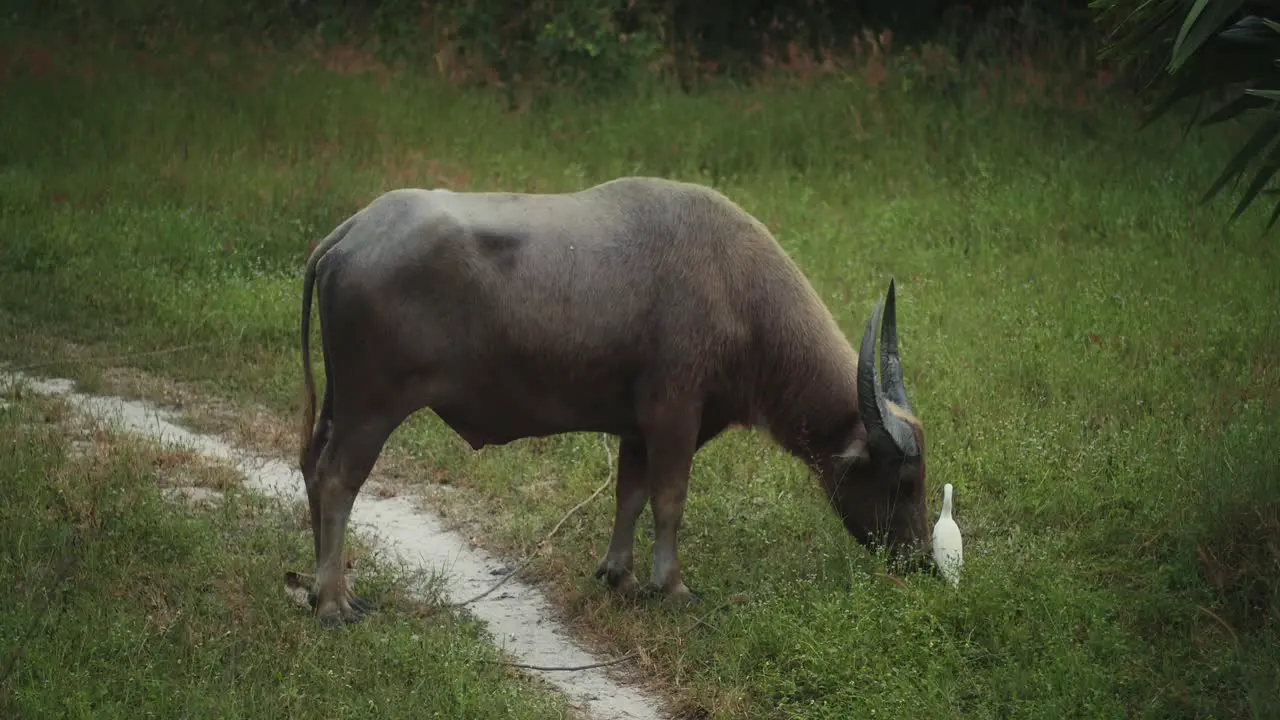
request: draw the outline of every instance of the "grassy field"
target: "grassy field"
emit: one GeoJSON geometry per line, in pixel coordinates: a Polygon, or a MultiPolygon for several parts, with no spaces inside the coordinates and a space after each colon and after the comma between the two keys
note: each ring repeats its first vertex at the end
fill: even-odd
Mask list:
{"type": "MultiPolygon", "coordinates": [[[[565,191],[623,174],[653,174],[713,184],[767,223],[809,276],[854,341],[890,276],[897,278],[906,384],[928,433],[931,511],[936,516],[943,481],[955,484],[969,575],[959,590],[916,577],[895,584],[847,537],[802,468],[753,432],[732,432],[703,450],[695,464],[681,545],[686,582],[705,602],[691,612],[617,603],[591,575],[612,521],[612,502],[596,501],[530,567],[586,638],[616,652],[645,648],[645,673],[692,717],[1257,718],[1280,715],[1280,395],[1280,245],[1260,233],[1263,209],[1224,229],[1227,207],[1192,208],[1240,137],[1235,126],[1182,142],[1175,122],[1137,133],[1131,116],[1100,87],[1029,66],[925,73],[920,62],[743,87],[711,86],[692,96],[655,88],[594,104],[553,93],[508,113],[497,95],[384,68],[357,53],[248,50],[192,44],[71,50],[48,39],[19,48],[5,65],[0,155],[0,359],[41,362],[41,339],[66,338],[106,355],[199,344],[190,350],[132,360],[139,367],[228,398],[263,401],[291,423],[297,402],[300,270],[309,245],[380,191],[399,186],[565,191]]],[[[421,462],[421,480],[461,487],[489,546],[519,555],[600,481],[598,440],[574,435],[473,452],[429,413],[400,429],[390,449],[421,462]]],[[[409,622],[388,618],[348,639],[314,634],[300,618],[260,617],[267,636],[302,635],[323,658],[355,653],[345,699],[407,703],[363,683],[463,683],[468,694],[494,678],[438,661],[445,649],[409,645],[409,622]],[[403,651],[389,681],[359,672],[383,634],[403,651]]],[[[225,553],[192,520],[171,521],[190,530],[194,573],[232,566],[266,579],[278,560],[263,529],[258,552],[225,553]]],[[[207,693],[241,635],[235,632],[215,650],[186,651],[208,676],[156,670],[153,685],[122,684],[111,700],[173,682],[207,693]]],[[[306,703],[326,680],[318,660],[290,682],[306,703]]],[[[50,653],[99,637],[73,626],[50,653]]],[[[246,586],[256,608],[275,592],[264,579],[246,586]]],[[[647,573],[648,537],[637,542],[637,574],[647,573]]],[[[34,477],[6,493],[49,493],[34,477]]],[[[225,616],[213,605],[201,622],[216,627],[225,616]]]]}
{"type": "Polygon", "coordinates": [[[260,717],[383,717],[410,718],[503,717],[566,718],[568,712],[560,697],[525,683],[500,666],[481,663],[498,659],[481,628],[445,613],[425,614],[396,589],[403,580],[390,569],[377,568],[369,580],[392,611],[342,635],[320,629],[281,592],[280,569],[310,545],[299,515],[238,490],[233,471],[202,462],[190,453],[143,444],[77,421],[62,401],[34,398],[0,408],[0,517],[6,538],[0,549],[0,581],[6,601],[0,604],[0,714],[11,718],[260,717]],[[166,504],[162,485],[222,488],[227,500],[210,509],[166,504]]]}

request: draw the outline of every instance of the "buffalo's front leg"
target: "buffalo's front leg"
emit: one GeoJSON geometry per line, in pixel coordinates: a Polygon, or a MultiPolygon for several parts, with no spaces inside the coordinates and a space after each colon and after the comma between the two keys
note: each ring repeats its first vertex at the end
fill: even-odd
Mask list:
{"type": "Polygon", "coordinates": [[[649,590],[662,592],[669,600],[680,602],[693,602],[695,598],[682,580],[677,549],[677,538],[687,494],[688,481],[698,434],[698,415],[694,408],[676,405],[660,409],[646,432],[647,466],[655,533],[653,549],[653,560],[649,590]]]}
{"type": "Polygon", "coordinates": [[[618,457],[615,518],[608,551],[595,572],[597,578],[604,577],[612,589],[628,594],[636,589],[637,581],[633,573],[633,552],[636,521],[649,499],[649,490],[646,469],[647,462],[645,445],[640,439],[623,437],[620,442],[618,457]]]}

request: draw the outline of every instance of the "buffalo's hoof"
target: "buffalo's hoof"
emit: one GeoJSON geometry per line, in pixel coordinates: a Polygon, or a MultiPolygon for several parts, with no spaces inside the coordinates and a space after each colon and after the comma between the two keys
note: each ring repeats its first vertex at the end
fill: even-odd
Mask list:
{"type": "Polygon", "coordinates": [[[373,610],[372,604],[363,598],[353,595],[349,595],[340,602],[330,603],[317,611],[317,615],[322,625],[329,628],[333,628],[356,624],[373,610]]]}
{"type": "Polygon", "coordinates": [[[638,582],[634,574],[630,569],[611,564],[606,560],[594,571],[594,577],[598,579],[603,578],[612,590],[623,595],[635,595],[638,587],[638,582]]]}
{"type": "Polygon", "coordinates": [[[701,600],[690,591],[684,583],[680,582],[668,588],[664,588],[652,582],[645,584],[642,593],[646,598],[659,599],[664,603],[676,607],[684,607],[698,604],[701,600]]]}

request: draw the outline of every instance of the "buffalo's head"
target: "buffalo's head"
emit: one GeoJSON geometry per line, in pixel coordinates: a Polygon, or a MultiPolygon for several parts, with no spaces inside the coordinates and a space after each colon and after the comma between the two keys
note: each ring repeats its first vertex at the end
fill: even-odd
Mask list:
{"type": "Polygon", "coordinates": [[[858,411],[860,422],[854,423],[853,436],[845,450],[829,461],[825,483],[830,501],[850,534],[862,545],[882,545],[893,554],[912,556],[928,565],[930,538],[926,517],[924,435],[922,426],[912,412],[903,383],[897,337],[894,284],[891,280],[883,307],[879,303],[869,319],[861,341],[857,369],[858,411]],[[880,324],[882,309],[884,317],[880,333],[881,382],[876,382],[875,359],[876,329],[880,324]]]}

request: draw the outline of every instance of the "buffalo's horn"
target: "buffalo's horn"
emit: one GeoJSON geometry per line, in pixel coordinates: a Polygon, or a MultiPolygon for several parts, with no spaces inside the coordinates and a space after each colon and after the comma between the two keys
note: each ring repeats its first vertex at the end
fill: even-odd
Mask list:
{"type": "Polygon", "coordinates": [[[882,305],[878,302],[872,314],[868,319],[861,341],[858,360],[857,383],[860,413],[869,438],[876,435],[876,429],[883,429],[883,418],[880,406],[880,393],[875,378],[875,358],[876,326],[880,320],[882,305]]]}
{"type": "Polygon", "coordinates": [[[886,408],[886,394],[904,409],[908,409],[902,389],[901,373],[896,348],[896,328],[894,320],[893,285],[891,281],[887,304],[878,303],[867,323],[860,345],[857,375],[859,409],[870,440],[875,442],[877,437],[887,437],[903,455],[914,456],[918,453],[915,435],[909,424],[886,408]],[[876,326],[880,324],[882,309],[888,310],[882,340],[882,361],[884,373],[884,392],[875,377],[875,345],[877,337],[876,326]],[[883,436],[876,430],[884,430],[883,436]]]}
{"type": "Polygon", "coordinates": [[[881,338],[880,359],[882,382],[881,387],[885,396],[890,400],[908,412],[911,410],[904,386],[896,332],[895,287],[892,278],[885,303],[881,338]]]}

